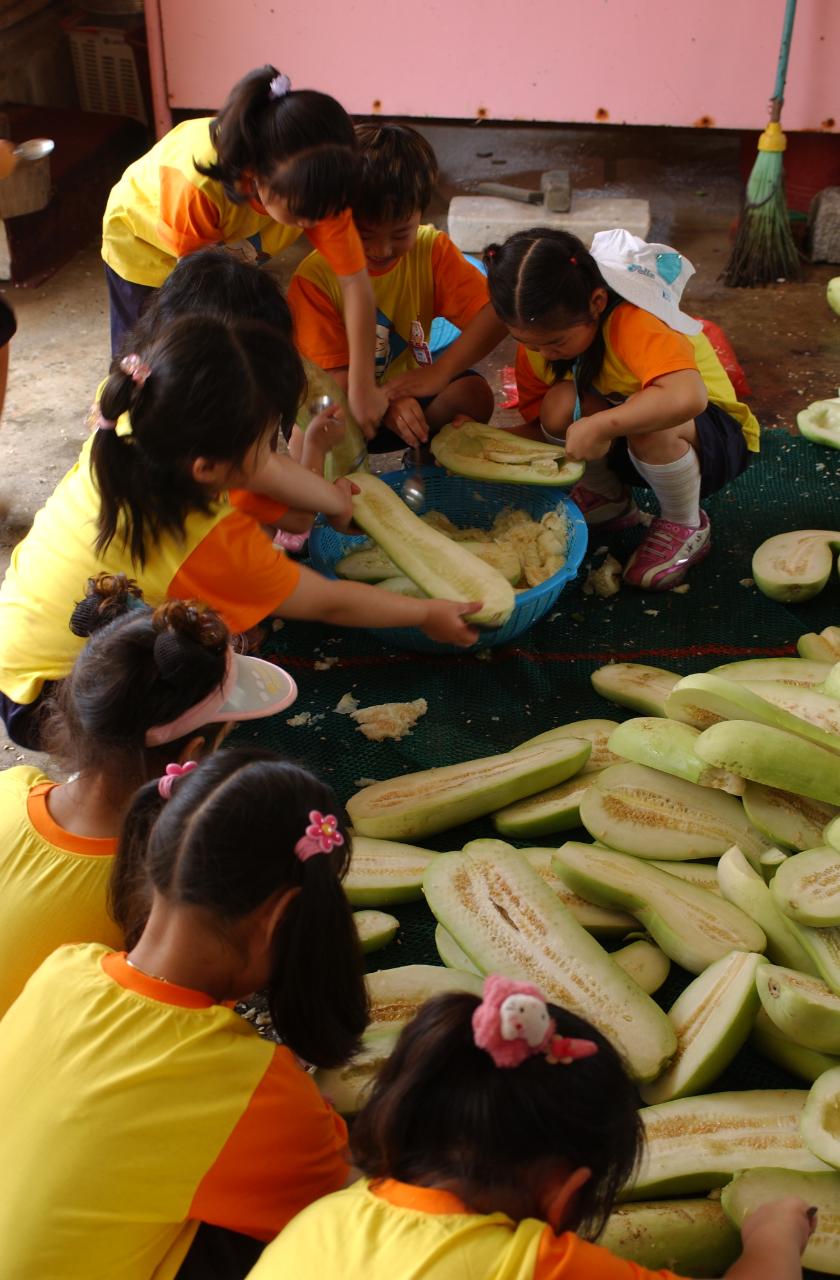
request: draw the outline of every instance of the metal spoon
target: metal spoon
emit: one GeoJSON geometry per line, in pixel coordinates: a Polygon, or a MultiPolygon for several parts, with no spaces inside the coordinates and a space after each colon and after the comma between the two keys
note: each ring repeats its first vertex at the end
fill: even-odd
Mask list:
{"type": "Polygon", "coordinates": [[[402,499],[409,508],[418,515],[425,509],[426,495],[425,482],[420,471],[421,463],[420,444],[413,446],[414,472],[407,478],[402,487],[401,492],[402,499]]]}
{"type": "Polygon", "coordinates": [[[24,142],[16,146],[13,151],[13,155],[20,160],[32,162],[42,159],[51,153],[55,147],[55,142],[48,138],[36,138],[24,142]]]}

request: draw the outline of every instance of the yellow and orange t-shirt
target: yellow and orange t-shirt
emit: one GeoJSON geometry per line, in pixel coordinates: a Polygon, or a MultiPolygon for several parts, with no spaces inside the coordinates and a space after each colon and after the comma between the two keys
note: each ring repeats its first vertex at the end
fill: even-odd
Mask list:
{"type": "Polygon", "coordinates": [[[376,1182],[361,1181],[308,1207],[271,1243],[250,1273],[249,1280],[276,1280],[313,1274],[352,1280],[407,1280],[422,1274],[424,1280],[450,1280],[459,1275],[487,1280],[674,1280],[673,1272],[651,1272],[569,1232],[557,1236],[546,1223],[530,1218],[517,1223],[503,1213],[479,1214],[471,1212],[458,1197],[446,1191],[387,1180],[376,1182]]]}
{"type": "MultiPolygon", "coordinates": [[[[76,602],[83,598],[88,579],[101,572],[124,573],[138,581],[147,604],[154,608],[167,599],[199,599],[218,610],[233,633],[246,631],[272,612],[298,587],[300,567],[275,548],[254,516],[238,509],[224,494],[206,512],[194,511],[187,516],[183,533],[165,532],[150,546],[144,567],[134,563],[119,531],[104,553],[95,552],[99,498],[90,463],[91,438],[84,444],[80,457],[36,516],[30,531],[14,550],[0,590],[0,690],[17,703],[35,702],[45,681],[63,679],[68,673],[85,642],[69,631],[69,620],[76,602]]],[[[260,521],[272,513],[272,503],[259,498],[260,521]]],[[[273,514],[278,520],[287,508],[274,503],[273,514]]]]}
{"type": "MultiPolygon", "coordinates": [[[[300,227],[278,224],[255,198],[238,205],[229,199],[220,180],[207,177],[195,168],[195,160],[206,166],[217,160],[208,129],[213,119],[204,117],[179,124],[129,167],[110,193],[103,221],[102,258],[122,278],[136,284],[157,287],[163,283],[179,259],[202,248],[248,240],[257,254],[276,255],[288,247],[303,233],[300,227]]],[[[334,217],[325,219],[305,231],[309,240],[325,256],[339,276],[352,275],[366,268],[363,249],[349,209],[334,217]]]]}
{"type": "Polygon", "coordinates": [[[60,827],[50,815],[48,795],[55,785],[37,767],[19,766],[0,772],[0,1018],[5,1013],[39,965],[56,948],[66,943],[96,941],[117,947],[122,941],[118,928],[107,912],[107,890],[118,839],[78,836],[60,827]]]}
{"type": "Polygon", "coordinates": [[[347,1177],[346,1128],[289,1049],[262,1040],[250,1024],[203,993],[158,980],[128,966],[125,956],[99,944],[62,947],[42,964],[0,1024],[0,1274],[6,1280],[171,1280],[177,1273],[200,1222],[212,1223],[268,1242],[308,1203],[343,1186],[347,1177]]]}
{"type": "MultiPolygon", "coordinates": [[[[485,277],[461,253],[445,233],[430,225],[421,225],[413,248],[385,273],[369,272],[376,306],[376,379],[380,383],[430,362],[429,339],[433,320],[440,315],[462,330],[489,301],[485,277]]],[[[298,266],[290,285],[287,298],[295,324],[295,342],[300,352],[324,369],[345,368],[349,363],[349,344],[345,326],[343,294],[335,270],[323,252],[312,253],[298,266]]]]}
{"type": "MultiPolygon", "coordinates": [[[[622,302],[611,312],[604,324],[605,355],[601,369],[594,382],[595,389],[607,398],[614,396],[626,398],[647,386],[657,377],[687,369],[696,369],[705,383],[710,401],[720,407],[740,424],[749,450],[759,451],[760,426],[748,406],[738,401],[734,388],[705,333],[689,336],[678,333],[656,317],[631,303],[622,302]]],[[[527,422],[537,418],[546,389],[556,380],[551,364],[538,354],[520,345],[516,357],[516,374],[520,413],[527,422]]]]}

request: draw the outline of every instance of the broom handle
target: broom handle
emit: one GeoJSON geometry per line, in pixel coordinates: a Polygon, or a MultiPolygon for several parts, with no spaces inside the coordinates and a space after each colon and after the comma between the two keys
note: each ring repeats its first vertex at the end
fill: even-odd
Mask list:
{"type": "Polygon", "coordinates": [[[771,109],[770,120],[776,122],[780,120],[782,106],[784,99],[784,92],[793,26],[797,0],[786,0],[786,6],[776,78],[773,96],[771,100],[771,109]]]}

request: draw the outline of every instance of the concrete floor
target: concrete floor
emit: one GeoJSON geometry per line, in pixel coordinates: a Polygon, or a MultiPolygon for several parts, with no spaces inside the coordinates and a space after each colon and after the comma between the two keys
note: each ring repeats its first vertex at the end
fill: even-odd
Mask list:
{"type": "MultiPolygon", "coordinates": [[[[840,266],[806,266],[802,282],[752,290],[727,290],[717,280],[729,254],[729,234],[741,200],[737,135],[699,131],[627,128],[558,129],[508,126],[435,124],[424,127],[441,160],[440,190],[430,214],[441,225],[448,199],[482,179],[534,185],[541,170],[569,166],[576,190],[603,190],[650,199],[653,221],[651,238],[676,245],[698,270],[685,295],[686,309],[720,323],[738,353],[754,392],[753,408],[764,427],[795,430],[795,413],[810,401],[836,394],[840,364],[840,321],[825,304],[825,284],[840,266]]],[[[87,432],[86,419],[93,395],[108,366],[107,299],[97,245],[90,245],[47,282],[34,289],[1,289],[18,313],[19,330],[11,348],[11,375],[0,435],[0,571],[56,482],[74,461],[87,432]]],[[[512,343],[503,344],[486,364],[498,394],[501,368],[512,361],[512,343]]],[[[0,767],[16,763],[20,753],[1,738],[0,767]]],[[[287,278],[296,259],[288,254],[278,267],[287,278]]],[[[498,413],[500,424],[517,415],[498,413]]]]}

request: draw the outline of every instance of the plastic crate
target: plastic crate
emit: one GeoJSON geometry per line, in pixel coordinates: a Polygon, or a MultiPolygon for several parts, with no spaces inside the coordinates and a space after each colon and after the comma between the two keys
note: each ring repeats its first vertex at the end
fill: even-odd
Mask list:
{"type": "Polygon", "coordinates": [[[80,104],[83,110],[129,117],[143,124],[149,124],[147,97],[138,63],[145,36],[144,28],[133,18],[122,25],[119,19],[108,20],[108,25],[98,23],[83,15],[75,15],[62,23],[69,41],[80,104]]]}
{"type": "MultiPolygon", "coordinates": [[[[447,474],[441,467],[421,468],[425,483],[428,509],[441,512],[460,527],[490,528],[496,515],[506,508],[525,510],[538,522],[545,513],[558,510],[564,514],[568,528],[568,546],[565,566],[541,584],[518,593],[513,612],[507,622],[499,628],[482,630],[478,641],[468,649],[437,644],[415,628],[375,629],[372,634],[383,643],[397,648],[436,653],[466,653],[509,643],[522,635],[552,609],[567,583],[575,578],[585,555],[588,539],[587,525],[579,509],[563,490],[549,487],[481,482],[447,474]]],[[[363,545],[366,539],[344,535],[321,523],[313,531],[309,545],[311,565],[324,576],[336,578],[335,565],[345,555],[363,545]]],[[[407,475],[404,470],[380,475],[379,480],[400,491],[407,475]]]]}

